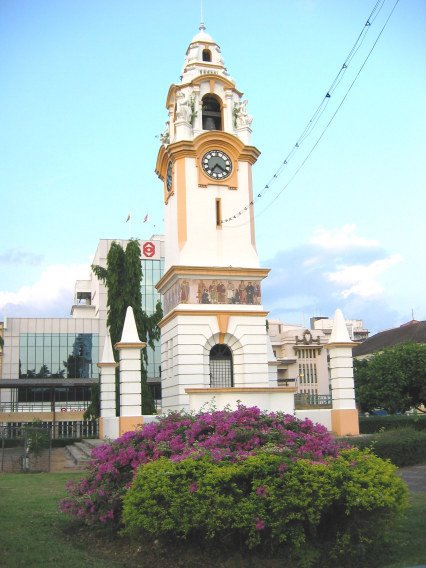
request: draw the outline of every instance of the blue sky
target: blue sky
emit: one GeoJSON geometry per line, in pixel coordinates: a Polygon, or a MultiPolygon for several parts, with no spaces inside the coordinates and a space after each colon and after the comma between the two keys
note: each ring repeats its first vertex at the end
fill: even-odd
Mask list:
{"type": "MultiPolygon", "coordinates": [[[[69,315],[75,277],[85,277],[99,238],[146,238],[163,230],[162,184],[154,174],[160,134],[167,118],[165,100],[170,83],[178,82],[187,46],[199,28],[200,6],[199,0],[165,0],[161,3],[125,0],[2,0],[0,7],[0,181],[2,236],[0,244],[0,320],[6,316],[69,315]],[[132,226],[124,221],[131,210],[132,226]]],[[[426,1],[400,0],[385,29],[330,127],[291,183],[282,191],[309,153],[354,80],[396,1],[385,0],[313,133],[303,143],[273,185],[256,203],[256,227],[258,250],[262,265],[273,269],[264,286],[264,305],[271,315],[290,323],[306,323],[311,315],[331,315],[340,307],[347,318],[360,318],[372,332],[392,327],[412,319],[426,319],[425,190],[426,1]]],[[[341,68],[373,8],[376,0],[265,0],[261,2],[203,0],[206,29],[220,45],[227,69],[247,98],[253,121],[253,143],[263,152],[254,168],[254,185],[260,192],[289,153],[341,68]]]]}

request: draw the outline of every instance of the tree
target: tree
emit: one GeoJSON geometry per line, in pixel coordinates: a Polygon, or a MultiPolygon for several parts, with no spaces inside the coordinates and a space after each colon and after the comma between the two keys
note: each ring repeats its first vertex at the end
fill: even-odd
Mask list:
{"type": "Polygon", "coordinates": [[[420,406],[426,404],[426,345],[415,343],[405,343],[386,349],[382,352],[374,354],[371,358],[359,361],[355,360],[354,371],[356,398],[362,411],[370,411],[376,408],[384,408],[390,413],[403,412],[414,408],[422,412],[420,406]]]}
{"type": "MultiPolygon", "coordinates": [[[[125,250],[116,242],[112,242],[107,258],[107,268],[92,264],[93,273],[106,285],[108,298],[107,302],[108,310],[107,324],[113,346],[120,340],[123,328],[127,307],[131,306],[134,312],[135,320],[140,339],[154,349],[154,342],[160,338],[160,331],[158,324],[163,315],[160,301],[158,302],[154,314],[148,315],[142,310],[142,297],[141,293],[142,275],[140,246],[138,240],[130,240],[125,250]]],[[[147,353],[144,349],[141,364],[142,398],[142,412],[149,415],[155,411],[153,398],[146,381],[146,373],[147,353]]],[[[115,358],[118,362],[118,352],[114,350],[115,358]]]]}

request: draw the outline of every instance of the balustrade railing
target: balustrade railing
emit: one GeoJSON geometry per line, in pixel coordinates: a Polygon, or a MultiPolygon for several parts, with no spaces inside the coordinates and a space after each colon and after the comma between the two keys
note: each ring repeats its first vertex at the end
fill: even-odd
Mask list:
{"type": "Polygon", "coordinates": [[[296,394],[294,399],[296,408],[307,407],[326,407],[330,408],[332,405],[332,395],[315,394],[299,393],[296,394]]]}

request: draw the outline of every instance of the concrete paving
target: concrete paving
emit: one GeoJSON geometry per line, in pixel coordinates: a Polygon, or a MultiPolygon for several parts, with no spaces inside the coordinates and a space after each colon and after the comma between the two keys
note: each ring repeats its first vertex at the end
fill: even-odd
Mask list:
{"type": "Polygon", "coordinates": [[[398,474],[404,479],[407,484],[411,493],[421,493],[426,492],[426,464],[420,464],[413,466],[405,467],[398,469],[398,474]]]}

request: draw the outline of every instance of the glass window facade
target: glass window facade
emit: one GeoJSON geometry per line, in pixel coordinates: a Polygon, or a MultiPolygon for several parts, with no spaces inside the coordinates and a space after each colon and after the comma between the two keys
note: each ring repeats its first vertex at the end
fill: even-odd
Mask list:
{"type": "MultiPolygon", "coordinates": [[[[149,315],[154,313],[158,301],[161,301],[161,297],[155,288],[156,283],[160,280],[164,272],[164,259],[154,260],[149,260],[141,259],[143,277],[142,284],[142,309],[149,315]]],[[[155,343],[155,350],[147,346],[147,355],[148,359],[147,372],[148,381],[160,381],[160,376],[161,356],[160,343],[159,341],[155,343]]]]}
{"type": "Polygon", "coordinates": [[[99,378],[98,370],[99,338],[98,334],[88,333],[21,333],[19,343],[19,378],[99,378]]]}

